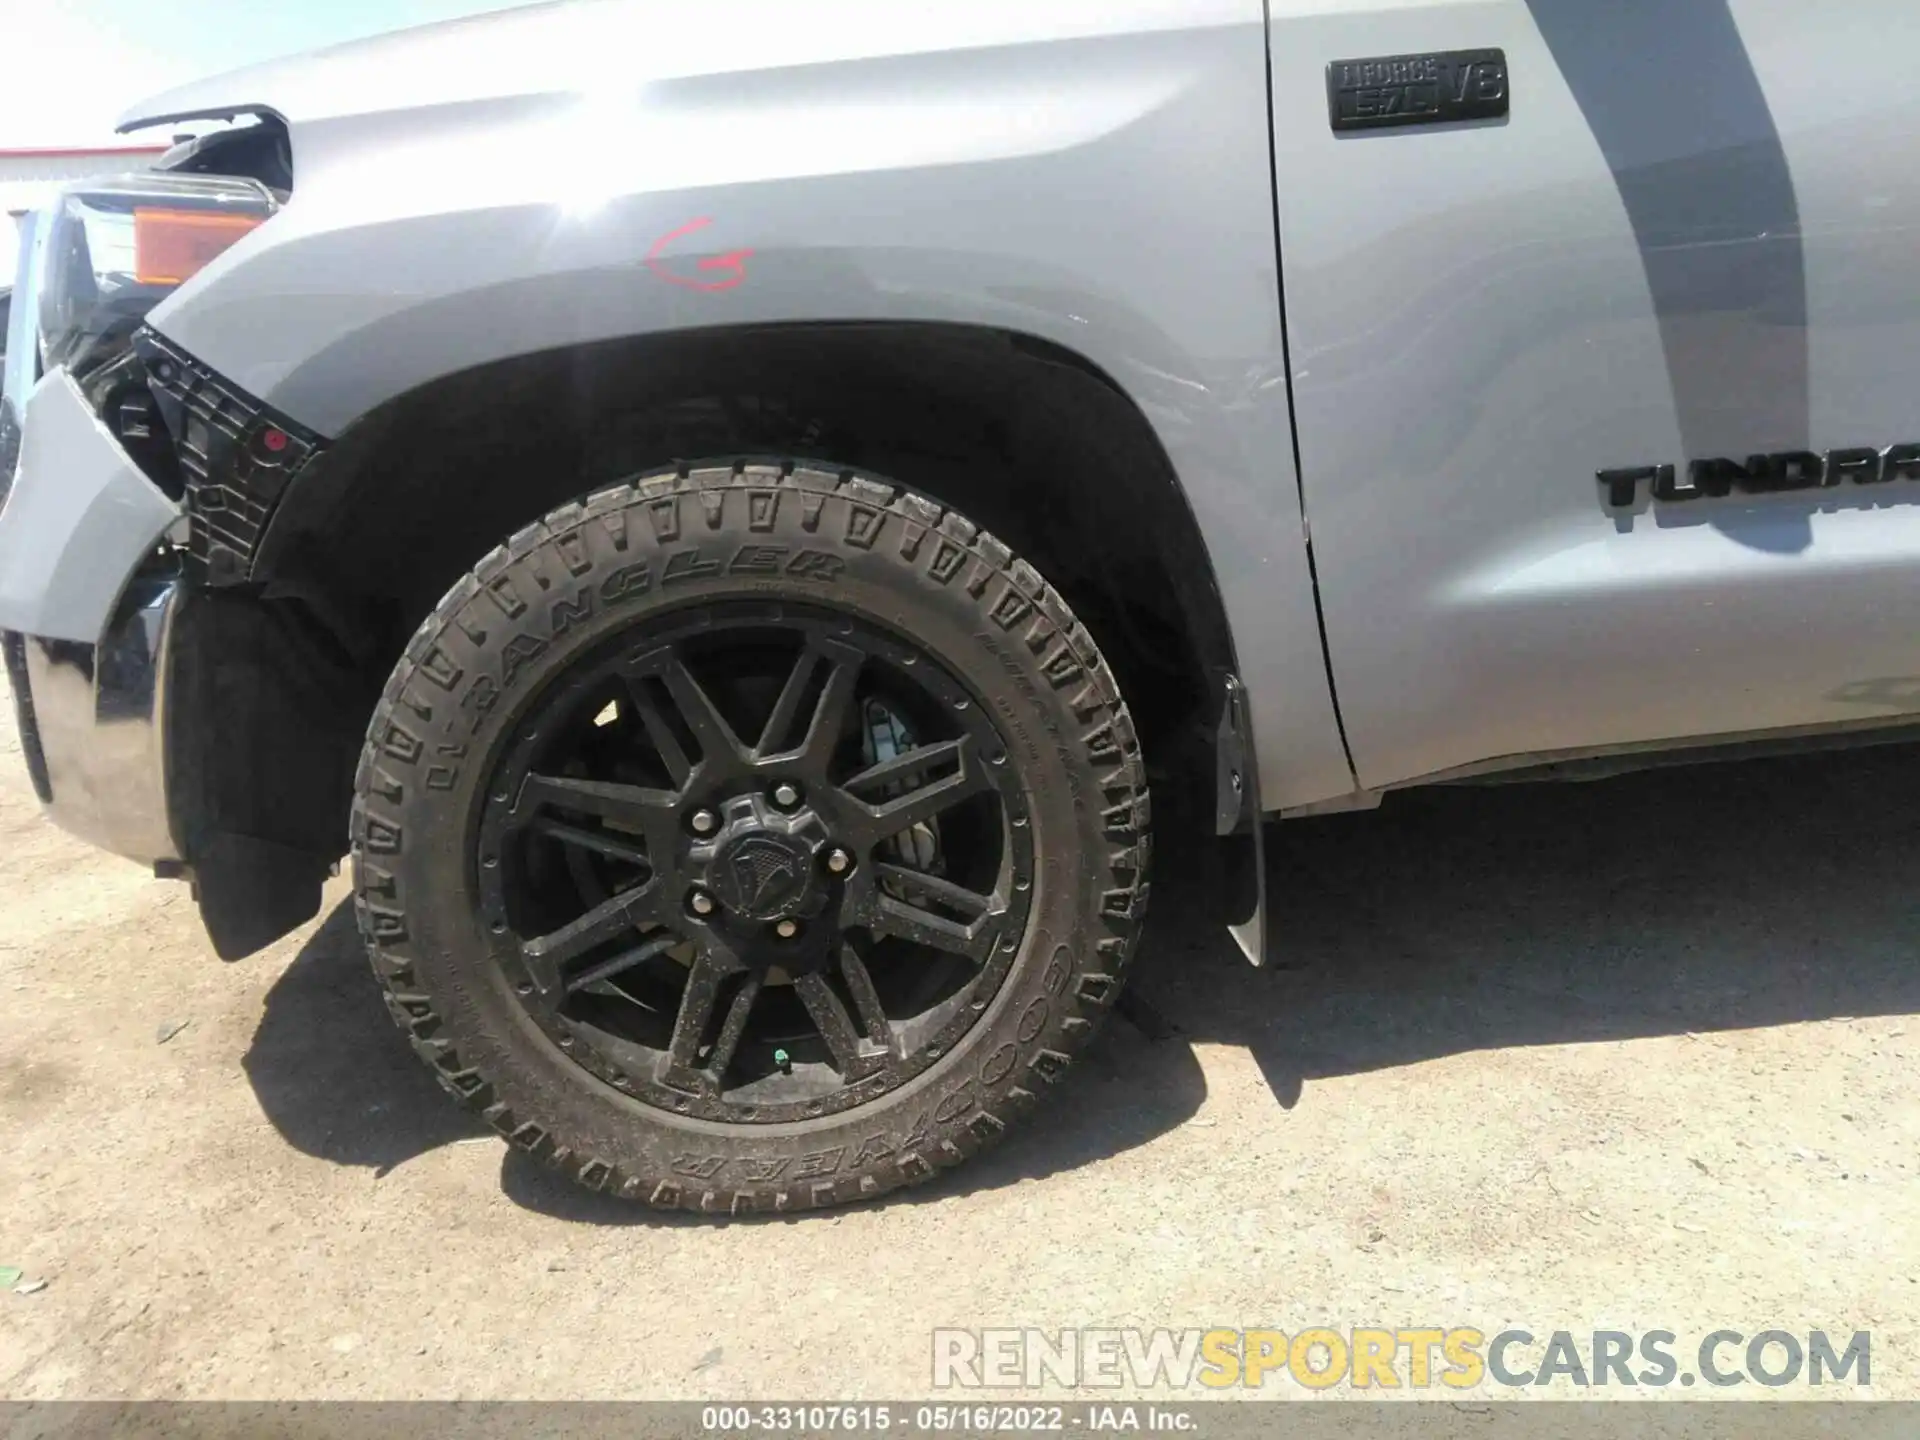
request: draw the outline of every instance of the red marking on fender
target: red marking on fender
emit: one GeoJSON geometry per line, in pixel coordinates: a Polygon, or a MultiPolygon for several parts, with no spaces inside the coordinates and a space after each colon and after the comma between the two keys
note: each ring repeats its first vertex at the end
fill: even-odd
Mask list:
{"type": "Polygon", "coordinates": [[[657,277],[670,284],[706,293],[730,290],[744,283],[747,277],[745,262],[755,253],[752,249],[740,249],[698,260],[694,268],[702,272],[725,272],[724,278],[704,279],[676,272],[664,255],[665,250],[676,240],[704,229],[714,223],[711,217],[702,216],[668,233],[655,242],[644,258],[644,263],[657,277]]]}

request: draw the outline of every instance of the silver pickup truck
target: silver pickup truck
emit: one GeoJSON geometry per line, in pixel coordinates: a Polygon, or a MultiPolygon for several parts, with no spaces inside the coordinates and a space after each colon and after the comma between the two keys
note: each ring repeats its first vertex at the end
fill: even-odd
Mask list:
{"type": "Polygon", "coordinates": [[[1223,919],[1261,956],[1262,820],[1376,805],[1392,789],[1467,778],[1584,775],[1651,763],[1888,738],[1919,716],[1920,154],[1905,97],[1920,56],[1911,0],[1049,0],[1043,4],[734,0],[679,12],[617,1],[516,10],[239,72],[138,105],[124,129],[221,121],[144,176],[75,186],[27,227],[1,418],[0,629],[31,779],[56,822],[194,888],[215,950],[241,957],[314,915],[328,870],[351,853],[358,920],[392,1013],[447,1090],[581,1183],[653,1204],[732,1214],[856,1201],[956,1165],[1050,1092],[1118,995],[1148,900],[1154,789],[1163,846],[1205,850],[1223,919]]]}

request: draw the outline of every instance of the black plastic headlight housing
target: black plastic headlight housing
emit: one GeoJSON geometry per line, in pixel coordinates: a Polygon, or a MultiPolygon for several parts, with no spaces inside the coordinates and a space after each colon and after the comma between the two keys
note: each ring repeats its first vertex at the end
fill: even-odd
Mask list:
{"type": "Polygon", "coordinates": [[[152,308],[278,210],[280,202],[268,188],[253,179],[150,173],[76,184],[62,191],[46,215],[37,303],[37,338],[41,371],[64,365],[77,380],[128,352],[134,332],[152,308]]]}

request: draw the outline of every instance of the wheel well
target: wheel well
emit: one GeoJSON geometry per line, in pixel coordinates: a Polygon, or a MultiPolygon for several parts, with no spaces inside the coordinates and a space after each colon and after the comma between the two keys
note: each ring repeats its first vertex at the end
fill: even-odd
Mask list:
{"type": "MultiPolygon", "coordinates": [[[[456,579],[493,545],[560,504],[640,471],[725,456],[789,456],[869,471],[927,493],[996,533],[1060,589],[1110,659],[1155,770],[1212,762],[1197,721],[1212,722],[1231,659],[1231,642],[1204,543],[1166,455],[1140,409],[1103,374],[1070,352],[1028,337],[971,327],[861,324],[692,332],[532,355],[450,376],[399,398],[352,425],[301,477],[277,510],[254,565],[254,593],[277,620],[321,637],[338,657],[342,715],[309,744],[334,748],[363,728],[379,687],[414,629],[456,579]]],[[[345,794],[337,814],[223,814],[200,828],[311,845],[331,835],[345,848],[345,794]]],[[[300,760],[350,777],[353,755],[313,754],[300,760]]],[[[274,789],[237,777],[228,792],[269,796],[274,789]]]]}

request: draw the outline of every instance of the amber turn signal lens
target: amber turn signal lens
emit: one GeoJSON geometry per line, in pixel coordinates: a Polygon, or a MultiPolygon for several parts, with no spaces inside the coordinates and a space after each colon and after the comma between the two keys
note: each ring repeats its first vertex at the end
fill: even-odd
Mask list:
{"type": "Polygon", "coordinates": [[[263,215],[142,207],[134,210],[135,269],[137,282],[148,285],[178,285],[187,280],[265,220],[263,215]]]}

